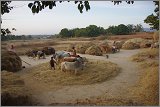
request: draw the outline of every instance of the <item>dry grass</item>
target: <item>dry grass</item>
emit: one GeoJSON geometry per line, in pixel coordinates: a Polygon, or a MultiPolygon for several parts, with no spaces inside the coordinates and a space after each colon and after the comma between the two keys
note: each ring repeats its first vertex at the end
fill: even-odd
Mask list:
{"type": "Polygon", "coordinates": [[[148,49],[144,51],[139,53],[138,54],[133,56],[132,59],[134,61],[139,62],[139,64],[142,70],[141,74],[140,79],[135,87],[131,89],[132,96],[133,96],[137,99],[134,101],[138,102],[142,102],[144,106],[145,105],[155,106],[159,105],[159,81],[158,77],[159,73],[158,71],[159,66],[159,62],[157,58],[156,60],[155,57],[159,57],[158,54],[159,49],[148,49]],[[154,57],[154,59],[149,59],[148,56],[151,55],[154,57]],[[142,59],[143,57],[143,61],[142,59]]]}
{"type": "Polygon", "coordinates": [[[103,53],[100,47],[95,45],[94,45],[90,47],[84,52],[87,54],[91,55],[102,56],[103,53]]]}
{"type": "Polygon", "coordinates": [[[141,62],[149,59],[153,59],[158,58],[159,54],[159,47],[158,49],[156,48],[151,49],[149,48],[150,49],[145,49],[141,52],[137,53],[139,54],[133,55],[131,59],[133,60],[131,61],[141,62]]]}
{"type": "Polygon", "coordinates": [[[47,84],[58,85],[81,85],[92,84],[101,82],[105,81],[110,78],[117,75],[119,73],[120,69],[116,64],[110,62],[98,61],[89,61],[86,67],[76,75],[72,72],[68,72],[64,73],[57,69],[54,71],[49,69],[49,63],[42,64],[35,67],[30,70],[32,72],[31,75],[34,78],[39,81],[44,82],[47,84]]]}
{"type": "Polygon", "coordinates": [[[151,39],[149,40],[153,39],[153,33],[149,33],[143,32],[142,33],[138,33],[130,35],[116,35],[108,37],[109,40],[126,40],[136,38],[151,39]]]}
{"type": "Polygon", "coordinates": [[[2,55],[1,62],[1,70],[6,70],[12,72],[16,72],[20,70],[21,70],[22,66],[22,62],[20,58],[16,53],[9,51],[4,51],[0,52],[2,53],[1,57],[2,55]]]}
{"type": "Polygon", "coordinates": [[[137,97],[136,98],[136,101],[139,102],[143,102],[143,105],[150,105],[155,106],[159,105],[159,85],[157,84],[159,84],[158,80],[159,82],[158,77],[159,73],[158,72],[158,63],[154,62],[148,64],[146,63],[145,62],[145,66],[144,65],[143,68],[146,67],[143,70],[143,73],[139,81],[137,86],[133,88],[132,87],[132,92],[133,96],[137,97]]]}
{"type": "Polygon", "coordinates": [[[77,54],[78,53],[85,54],[85,51],[90,47],[96,44],[92,43],[94,42],[89,42],[87,43],[80,43],[76,45],[77,54]]]}
{"type": "Polygon", "coordinates": [[[28,91],[25,86],[24,81],[17,75],[11,72],[3,71],[1,73],[1,78],[2,76],[1,80],[2,84],[0,85],[2,86],[1,89],[1,96],[2,106],[26,106],[33,105],[33,103],[29,93],[28,92],[28,91]]]}

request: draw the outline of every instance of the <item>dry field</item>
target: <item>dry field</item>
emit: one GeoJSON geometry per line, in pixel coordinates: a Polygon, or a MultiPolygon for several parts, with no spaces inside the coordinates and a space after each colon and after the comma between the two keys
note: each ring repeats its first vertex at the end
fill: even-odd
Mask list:
{"type": "MultiPolygon", "coordinates": [[[[37,61],[34,66],[25,69],[14,74],[19,75],[16,77],[9,75],[5,77],[6,74],[3,74],[2,83],[3,92],[8,91],[12,92],[19,93],[22,95],[22,89],[28,89],[34,99],[36,97],[41,104],[38,105],[102,105],[100,106],[107,105],[125,105],[123,106],[130,105],[159,105],[158,78],[158,70],[159,62],[158,64],[159,56],[159,49],[151,49],[147,48],[145,49],[123,50],[123,49],[119,52],[114,54],[108,53],[109,57],[107,60],[106,56],[97,56],[82,54],[78,54],[88,58],[89,61],[83,71],[81,71],[76,75],[72,72],[61,72],[57,67],[55,71],[54,70],[50,70],[49,63],[50,56],[46,56],[49,57],[45,59],[45,63],[40,59],[42,61],[37,61]],[[7,78],[13,78],[16,81],[11,81],[7,78]],[[25,82],[25,87],[23,86],[25,82]]],[[[129,35],[111,36],[107,37],[101,36],[93,38],[85,38],[55,39],[38,40],[22,41],[11,41],[1,42],[2,51],[6,50],[6,47],[11,44],[14,44],[18,55],[24,55],[26,51],[37,48],[48,47],[52,47],[56,50],[65,50],[72,44],[83,44],[91,42],[97,44],[107,39],[111,42],[114,40],[127,40],[133,38],[139,38],[152,39],[152,33],[138,33],[135,35],[129,35]]],[[[23,56],[22,58],[26,57],[27,56],[23,56]]],[[[32,63],[36,61],[35,59],[32,63]]]]}
{"type": "Polygon", "coordinates": [[[133,38],[139,38],[152,39],[152,35],[154,34],[150,33],[136,33],[138,34],[130,35],[125,35],[111,36],[107,36],[109,37],[102,36],[90,38],[84,38],[82,37],[76,38],[62,39],[58,38],[54,39],[49,39],[39,40],[41,39],[33,40],[18,40],[4,41],[6,42],[2,41],[1,43],[1,47],[2,51],[7,49],[10,45],[10,44],[14,44],[14,45],[16,49],[17,54],[20,55],[25,55],[25,54],[28,50],[37,49],[42,49],[40,48],[50,46],[56,49],[57,50],[66,50],[67,47],[71,44],[75,44],[86,43],[91,42],[91,41],[95,43],[99,43],[101,41],[106,39],[109,40],[113,41],[114,40],[127,40],[133,38]]]}
{"type": "Polygon", "coordinates": [[[153,37],[153,33],[149,33],[145,32],[147,33],[138,33],[130,35],[121,35],[115,36],[117,35],[113,36],[111,36],[107,39],[114,40],[126,40],[134,38],[137,38],[150,39],[148,40],[153,39],[152,35],[153,37]]]}

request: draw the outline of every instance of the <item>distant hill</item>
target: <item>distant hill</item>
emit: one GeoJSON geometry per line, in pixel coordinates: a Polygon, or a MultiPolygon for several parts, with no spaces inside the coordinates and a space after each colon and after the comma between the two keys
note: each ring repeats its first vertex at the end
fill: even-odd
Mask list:
{"type": "Polygon", "coordinates": [[[153,29],[153,30],[150,28],[143,28],[144,31],[149,32],[153,32],[157,30],[153,29]]]}

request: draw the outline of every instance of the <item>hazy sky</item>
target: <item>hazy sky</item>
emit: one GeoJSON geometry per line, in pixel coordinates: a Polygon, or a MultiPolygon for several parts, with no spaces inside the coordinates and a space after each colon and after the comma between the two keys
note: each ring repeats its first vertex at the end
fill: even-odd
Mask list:
{"type": "Polygon", "coordinates": [[[153,13],[155,8],[153,1],[137,1],[136,0],[134,4],[127,4],[124,0],[122,4],[118,5],[114,5],[114,3],[110,1],[89,1],[91,8],[88,12],[84,11],[81,15],[77,7],[77,3],[76,6],[73,1],[69,2],[66,1],[61,3],[57,2],[57,6],[55,7],[51,10],[47,8],[41,11],[37,14],[32,14],[31,10],[28,7],[28,3],[33,2],[31,1],[12,1],[11,5],[16,7],[11,11],[11,12],[2,16],[2,20],[3,20],[1,27],[6,28],[13,28],[13,27],[17,29],[17,31],[13,31],[13,34],[17,35],[26,34],[24,35],[33,34],[55,34],[59,33],[62,28],[70,28],[68,29],[76,28],[80,28],[85,27],[92,24],[106,28],[111,25],[128,24],[142,24],[144,28],[149,28],[149,25],[144,23],[144,19],[149,15],[153,13]]]}

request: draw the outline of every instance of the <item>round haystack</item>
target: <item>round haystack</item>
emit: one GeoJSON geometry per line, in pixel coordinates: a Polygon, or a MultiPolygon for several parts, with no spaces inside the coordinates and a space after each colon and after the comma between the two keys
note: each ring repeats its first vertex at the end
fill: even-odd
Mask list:
{"type": "Polygon", "coordinates": [[[84,52],[87,54],[99,56],[102,56],[102,52],[99,46],[94,45],[90,47],[84,52]]]}
{"type": "Polygon", "coordinates": [[[99,43],[99,46],[102,52],[105,53],[111,52],[111,45],[110,47],[107,41],[102,41],[104,42],[99,43]]]}
{"type": "Polygon", "coordinates": [[[122,45],[126,42],[124,41],[116,41],[115,44],[118,49],[122,48],[122,45]]]}
{"type": "Polygon", "coordinates": [[[152,47],[150,46],[154,43],[151,41],[147,40],[140,43],[140,48],[145,48],[152,47]]]}
{"type": "Polygon", "coordinates": [[[139,44],[144,41],[145,41],[145,39],[139,38],[132,38],[134,39],[130,39],[126,41],[125,42],[125,43],[130,42],[134,43],[139,44]]]}
{"type": "Polygon", "coordinates": [[[51,47],[45,47],[42,49],[46,55],[50,55],[55,54],[55,49],[51,47]]]}
{"type": "Polygon", "coordinates": [[[122,46],[123,49],[136,49],[140,48],[139,44],[138,44],[131,42],[125,42],[122,46]]]}
{"type": "Polygon", "coordinates": [[[67,49],[68,52],[72,52],[73,49],[72,48],[76,46],[74,44],[70,44],[67,49]]]}
{"type": "Polygon", "coordinates": [[[87,43],[81,44],[77,44],[76,47],[77,53],[84,54],[85,54],[85,52],[87,49],[88,48],[96,44],[93,43],[91,42],[87,43]]]}
{"type": "Polygon", "coordinates": [[[159,40],[159,30],[157,31],[155,31],[153,35],[153,38],[154,42],[160,41],[159,40]]]}
{"type": "Polygon", "coordinates": [[[4,51],[0,54],[2,55],[1,58],[1,70],[6,70],[12,72],[17,72],[17,71],[21,70],[22,66],[22,62],[20,57],[15,53],[11,51],[4,51]]]}

